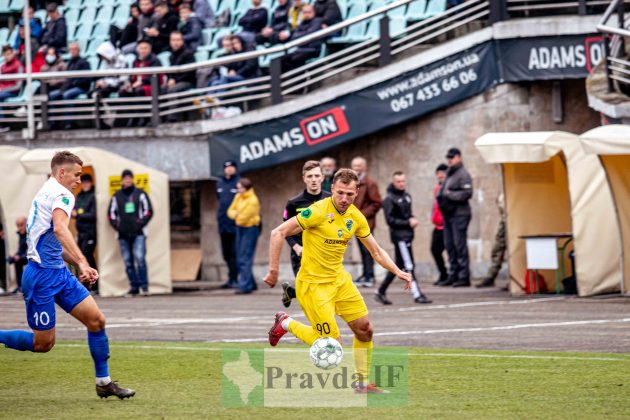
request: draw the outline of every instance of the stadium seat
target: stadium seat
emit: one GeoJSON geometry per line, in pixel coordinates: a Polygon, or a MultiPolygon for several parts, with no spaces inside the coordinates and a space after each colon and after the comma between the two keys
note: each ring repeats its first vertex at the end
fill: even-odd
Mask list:
{"type": "MultiPolygon", "coordinates": [[[[5,102],[25,102],[27,99],[27,94],[26,83],[24,83],[24,86],[21,91],[19,95],[15,97],[7,99],[6,100],[5,102]]],[[[40,81],[33,80],[31,86],[33,94],[38,90],[41,85],[40,81]]]]}
{"type": "Polygon", "coordinates": [[[127,63],[127,67],[132,68],[134,63],[136,59],[136,55],[134,54],[126,54],[125,57],[125,59],[127,63]]]}
{"type": "Polygon", "coordinates": [[[105,36],[94,36],[90,41],[87,50],[87,55],[96,55],[96,51],[98,47],[99,46],[110,38],[107,35],[105,36]]]}
{"type": "Polygon", "coordinates": [[[78,11],[83,6],[82,1],[83,0],[66,0],[66,1],[65,5],[68,11],[76,10],[78,11]]]}
{"type": "Polygon", "coordinates": [[[112,20],[117,23],[125,21],[125,25],[128,20],[129,20],[130,16],[130,10],[128,6],[124,5],[118,5],[115,10],[112,17],[112,20]]]}
{"type": "Polygon", "coordinates": [[[98,12],[95,19],[96,22],[106,22],[109,24],[111,23],[111,19],[113,14],[113,7],[111,6],[102,6],[98,11],[98,12]]]}
{"type": "Polygon", "coordinates": [[[78,27],[75,34],[75,39],[82,39],[87,40],[90,38],[92,31],[93,27],[92,26],[92,21],[82,21],[85,23],[81,23],[78,27]]]}
{"type": "Polygon", "coordinates": [[[89,56],[85,58],[89,63],[90,64],[90,68],[93,70],[99,69],[100,65],[100,60],[98,56],[89,56]]]}
{"type": "Polygon", "coordinates": [[[0,28],[0,45],[6,45],[8,37],[9,37],[9,29],[7,28],[0,28]]]}
{"type": "Polygon", "coordinates": [[[41,10],[36,10],[34,13],[34,17],[37,18],[39,18],[44,26],[48,18],[47,13],[45,9],[39,9],[41,10]]]}
{"type": "Polygon", "coordinates": [[[390,18],[396,17],[397,18],[405,18],[407,6],[401,6],[391,10],[387,13],[390,18]]]}
{"type": "Polygon", "coordinates": [[[368,38],[365,36],[367,25],[367,21],[363,21],[354,24],[347,28],[345,33],[338,37],[332,38],[328,43],[339,44],[354,43],[363,41],[368,38]]]}
{"type": "Polygon", "coordinates": [[[109,31],[110,23],[101,21],[99,22],[98,22],[94,25],[92,37],[109,37],[109,31]]]}
{"type": "Polygon", "coordinates": [[[90,43],[89,38],[85,37],[78,37],[73,41],[78,43],[80,47],[81,55],[83,56],[87,55],[89,44],[90,43]]]}
{"type": "Polygon", "coordinates": [[[403,17],[392,17],[390,20],[389,30],[390,32],[390,36],[394,37],[404,32],[406,27],[406,19],[403,17]]]}
{"type": "Polygon", "coordinates": [[[20,12],[23,10],[24,6],[24,0],[11,0],[10,11],[13,12],[20,12]]]}
{"type": "Polygon", "coordinates": [[[94,22],[96,15],[96,8],[92,7],[86,7],[81,14],[80,21],[84,24],[88,23],[92,24],[94,22]]]}
{"type": "Polygon", "coordinates": [[[365,2],[354,2],[356,3],[352,3],[349,7],[347,18],[352,18],[358,16],[367,12],[367,6],[365,2]]]}
{"type": "Polygon", "coordinates": [[[446,0],[429,0],[425,14],[424,18],[428,18],[431,17],[444,13],[446,10],[446,0]]]}
{"type": "Polygon", "coordinates": [[[17,39],[18,33],[18,29],[16,26],[13,31],[9,34],[7,41],[7,44],[12,46],[15,42],[16,37],[17,39]]]}
{"type": "Polygon", "coordinates": [[[219,7],[219,0],[209,0],[208,3],[209,3],[211,7],[213,12],[216,14],[217,11],[219,7]]]}
{"type": "Polygon", "coordinates": [[[12,0],[0,0],[0,13],[9,13],[10,11],[10,1],[12,0]]]}
{"type": "Polygon", "coordinates": [[[77,26],[77,25],[76,21],[75,23],[68,23],[67,26],[67,37],[70,41],[71,40],[75,39],[75,34],[77,26]]]}
{"type": "Polygon", "coordinates": [[[195,53],[195,60],[196,62],[200,62],[207,61],[208,59],[208,51],[206,50],[197,50],[195,53]]]}
{"type": "Polygon", "coordinates": [[[407,9],[406,16],[408,21],[416,21],[424,19],[426,7],[426,0],[415,0],[409,4],[407,9]]]}
{"type": "Polygon", "coordinates": [[[213,29],[208,28],[202,30],[202,41],[201,45],[210,45],[212,42],[212,38],[213,40],[214,33],[213,29]]]}
{"type": "Polygon", "coordinates": [[[76,25],[79,21],[79,17],[80,11],[79,9],[70,8],[70,9],[66,11],[63,15],[65,19],[67,24],[72,24],[76,25]]]}
{"type": "Polygon", "coordinates": [[[83,2],[82,6],[85,8],[91,8],[95,9],[97,8],[99,4],[99,0],[83,0],[83,2]]]}
{"type": "Polygon", "coordinates": [[[230,9],[231,11],[235,10],[236,2],[236,0],[221,0],[219,4],[218,8],[215,12],[215,15],[227,9],[230,9]]]}
{"type": "Polygon", "coordinates": [[[164,51],[157,55],[157,57],[160,61],[163,67],[167,67],[170,66],[170,57],[171,53],[168,51],[164,51]]]}

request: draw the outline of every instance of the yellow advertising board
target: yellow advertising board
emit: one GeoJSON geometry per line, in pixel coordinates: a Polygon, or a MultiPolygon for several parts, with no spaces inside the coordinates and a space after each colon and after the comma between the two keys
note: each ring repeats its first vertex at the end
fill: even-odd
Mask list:
{"type": "MultiPolygon", "coordinates": [[[[135,186],[142,189],[148,194],[150,194],[149,187],[149,176],[148,172],[143,174],[134,174],[134,182],[135,186]]],[[[121,183],[122,179],[120,175],[109,176],[109,197],[112,197],[121,187],[121,183]]]]}

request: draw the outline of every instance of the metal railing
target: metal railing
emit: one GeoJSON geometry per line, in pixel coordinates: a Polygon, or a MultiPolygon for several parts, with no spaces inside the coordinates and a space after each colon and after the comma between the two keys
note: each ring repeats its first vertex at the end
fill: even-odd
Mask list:
{"type": "MultiPolygon", "coordinates": [[[[93,120],[96,127],[101,128],[103,120],[136,118],[148,120],[152,126],[157,126],[164,118],[186,114],[191,118],[207,118],[212,108],[241,104],[246,112],[250,106],[261,106],[280,103],[288,95],[298,95],[332,77],[348,77],[348,73],[360,66],[384,66],[390,64],[395,57],[413,48],[428,48],[444,40],[447,35],[474,22],[484,25],[507,19],[512,15],[525,11],[547,10],[551,15],[563,12],[570,5],[579,5],[576,12],[588,12],[588,7],[600,4],[605,0],[590,0],[546,2],[542,0],[469,0],[440,14],[414,22],[407,22],[408,26],[392,31],[389,16],[394,9],[405,7],[416,0],[398,0],[392,3],[339,23],[299,39],[264,49],[217,58],[203,62],[178,66],[134,69],[77,71],[34,73],[32,79],[41,82],[44,87],[47,80],[86,77],[96,79],[108,76],[131,76],[146,75],[151,78],[151,96],[144,97],[104,98],[94,95],[84,99],[50,101],[45,93],[34,97],[35,119],[44,130],[52,123],[71,120],[93,120]],[[164,94],[159,82],[160,75],[215,69],[233,62],[263,58],[270,62],[268,73],[258,77],[224,85],[190,90],[177,93],[164,94]],[[318,40],[328,41],[331,36],[351,30],[353,25],[378,25],[378,30],[370,32],[372,36],[360,42],[345,44],[338,50],[290,71],[282,72],[281,64],[282,57],[300,47],[318,40]]],[[[0,122],[24,122],[27,117],[14,111],[25,105],[25,101],[0,103],[0,122]]],[[[0,80],[25,80],[28,76],[22,75],[0,75],[0,80]]]]}
{"type": "Polygon", "coordinates": [[[630,38],[630,23],[626,16],[626,2],[622,0],[614,0],[608,7],[604,13],[601,20],[597,26],[598,31],[604,33],[604,49],[605,59],[604,61],[608,92],[612,92],[616,91],[629,95],[630,93],[630,62],[625,47],[625,38],[630,38]],[[616,25],[611,24],[611,17],[616,16],[616,25]]]}

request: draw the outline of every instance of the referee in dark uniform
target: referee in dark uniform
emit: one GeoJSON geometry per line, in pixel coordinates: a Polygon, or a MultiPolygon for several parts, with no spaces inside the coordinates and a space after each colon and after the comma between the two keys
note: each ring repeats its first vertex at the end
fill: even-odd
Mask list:
{"type": "MultiPolygon", "coordinates": [[[[284,210],[283,219],[285,221],[297,215],[314,203],[324,198],[332,196],[330,192],[322,190],[322,182],[324,179],[320,163],[319,161],[312,160],[306,162],[303,166],[302,173],[303,181],[306,187],[304,191],[288,201],[284,210]]],[[[301,263],[302,245],[302,233],[286,238],[291,250],[291,260],[293,271],[296,276],[300,268],[301,263]]],[[[283,283],[283,295],[282,302],[285,307],[290,307],[291,299],[295,298],[295,289],[287,283],[283,283]]]]}

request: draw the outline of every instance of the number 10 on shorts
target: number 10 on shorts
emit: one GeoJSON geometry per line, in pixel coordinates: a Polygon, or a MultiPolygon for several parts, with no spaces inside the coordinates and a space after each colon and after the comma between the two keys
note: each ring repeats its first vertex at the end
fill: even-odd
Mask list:
{"type": "Polygon", "coordinates": [[[33,316],[34,317],[34,321],[36,326],[47,326],[50,322],[50,318],[47,312],[35,312],[33,316]]]}

